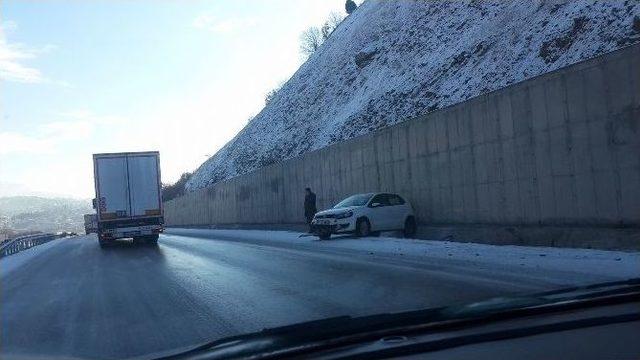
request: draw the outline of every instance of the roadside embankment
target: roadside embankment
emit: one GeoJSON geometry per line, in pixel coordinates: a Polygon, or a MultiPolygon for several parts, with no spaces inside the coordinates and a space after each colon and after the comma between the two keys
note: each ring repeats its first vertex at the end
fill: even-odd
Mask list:
{"type": "Polygon", "coordinates": [[[165,203],[166,225],[296,224],[303,221],[304,187],[311,187],[317,195],[318,209],[325,209],[352,194],[368,192],[389,192],[401,194],[412,203],[422,229],[420,237],[500,244],[533,245],[611,249],[638,249],[640,240],[640,43],[626,48],[525,81],[369,134],[329,146],[190,193],[165,203]]]}

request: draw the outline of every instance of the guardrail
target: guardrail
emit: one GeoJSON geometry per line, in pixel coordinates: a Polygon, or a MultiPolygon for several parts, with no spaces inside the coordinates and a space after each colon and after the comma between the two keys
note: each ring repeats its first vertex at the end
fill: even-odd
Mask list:
{"type": "Polygon", "coordinates": [[[30,248],[59,238],[66,237],[66,234],[62,235],[43,233],[45,234],[36,234],[21,236],[4,242],[0,247],[0,258],[11,255],[30,248]]]}

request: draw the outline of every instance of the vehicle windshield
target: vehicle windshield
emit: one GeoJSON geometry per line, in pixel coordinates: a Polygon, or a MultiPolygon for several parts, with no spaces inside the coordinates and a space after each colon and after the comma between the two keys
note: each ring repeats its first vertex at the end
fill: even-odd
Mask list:
{"type": "Polygon", "coordinates": [[[372,194],[357,194],[359,195],[354,195],[347,198],[341,201],[333,207],[336,208],[342,208],[356,206],[362,206],[366,205],[366,204],[372,196],[372,194]]]}
{"type": "Polygon", "coordinates": [[[640,276],[640,0],[483,0],[217,0],[163,1],[0,0],[0,358],[153,358],[205,342],[278,327],[343,316],[356,317],[478,302],[640,276]]]}

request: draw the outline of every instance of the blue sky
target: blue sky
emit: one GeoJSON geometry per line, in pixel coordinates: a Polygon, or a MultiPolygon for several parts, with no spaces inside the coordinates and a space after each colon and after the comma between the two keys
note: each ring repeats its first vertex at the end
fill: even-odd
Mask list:
{"type": "Polygon", "coordinates": [[[299,35],[307,27],[321,24],[331,11],[343,13],[345,0],[226,0],[194,1],[164,0],[26,1],[4,0],[0,5],[0,195],[29,194],[59,195],[83,198],[93,197],[91,154],[99,152],[151,150],[160,150],[164,182],[173,182],[183,171],[191,171],[231,139],[264,105],[264,94],[291,76],[303,61],[298,50],[299,35]]]}

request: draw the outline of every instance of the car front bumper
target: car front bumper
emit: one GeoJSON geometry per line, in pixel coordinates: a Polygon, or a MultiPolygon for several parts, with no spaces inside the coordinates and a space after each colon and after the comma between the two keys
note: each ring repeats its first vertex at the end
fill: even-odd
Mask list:
{"type": "Polygon", "coordinates": [[[328,232],[334,234],[347,233],[351,233],[355,231],[355,221],[352,216],[351,218],[347,218],[339,219],[331,218],[313,219],[311,223],[311,230],[313,233],[328,232]]]}

